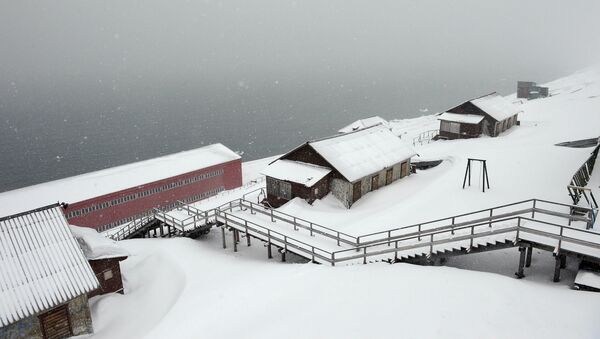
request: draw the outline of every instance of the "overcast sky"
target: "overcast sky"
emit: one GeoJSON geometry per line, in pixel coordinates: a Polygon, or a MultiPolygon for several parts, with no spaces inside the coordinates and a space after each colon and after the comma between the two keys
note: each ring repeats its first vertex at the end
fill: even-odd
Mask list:
{"type": "Polygon", "coordinates": [[[50,81],[60,87],[62,83],[94,80],[117,81],[158,78],[163,80],[189,78],[216,81],[227,79],[258,81],[262,79],[316,78],[340,75],[359,78],[367,74],[383,77],[413,77],[417,70],[425,78],[447,73],[477,74],[493,68],[511,66],[521,72],[553,69],[567,73],[599,60],[600,1],[444,1],[390,1],[318,0],[299,1],[279,0],[181,1],[131,0],[64,1],[0,0],[0,82],[23,84],[38,81],[50,81]]]}

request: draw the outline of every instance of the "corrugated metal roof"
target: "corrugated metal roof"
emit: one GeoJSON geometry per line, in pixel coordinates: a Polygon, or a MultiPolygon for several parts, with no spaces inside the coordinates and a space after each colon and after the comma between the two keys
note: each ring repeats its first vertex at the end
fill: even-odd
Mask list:
{"type": "Polygon", "coordinates": [[[368,128],[307,143],[349,181],[353,182],[366,176],[373,174],[410,158],[416,154],[414,150],[408,145],[402,141],[387,128],[381,125],[378,125],[368,128]]]}
{"type": "Polygon", "coordinates": [[[71,233],[65,217],[60,206],[55,205],[0,219],[0,328],[54,307],[97,288],[98,282],[82,251],[71,233]]]}

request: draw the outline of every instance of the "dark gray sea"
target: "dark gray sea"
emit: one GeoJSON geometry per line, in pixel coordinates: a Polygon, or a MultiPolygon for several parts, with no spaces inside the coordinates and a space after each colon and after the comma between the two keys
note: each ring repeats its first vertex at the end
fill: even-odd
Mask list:
{"type": "MultiPolygon", "coordinates": [[[[429,78],[417,74],[385,77],[354,76],[288,79],[271,76],[245,80],[233,79],[205,82],[201,79],[182,79],[178,80],[148,79],[141,81],[104,81],[60,84],[30,81],[24,84],[12,83],[0,97],[0,192],[43,182],[150,158],[219,142],[242,154],[244,160],[252,160],[284,152],[306,140],[326,136],[356,119],[376,115],[389,119],[409,118],[441,111],[466,99],[495,91],[505,94],[514,93],[519,75],[498,68],[484,75],[458,77],[454,75],[429,78]]],[[[537,74],[537,81],[551,80],[560,74],[537,74]]]]}

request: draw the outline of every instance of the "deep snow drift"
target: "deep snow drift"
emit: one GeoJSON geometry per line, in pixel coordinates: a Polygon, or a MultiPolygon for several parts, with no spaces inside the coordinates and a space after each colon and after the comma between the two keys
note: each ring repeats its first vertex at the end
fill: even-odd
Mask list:
{"type": "MultiPolygon", "coordinates": [[[[571,261],[560,284],[550,283],[552,253],[535,251],[531,269],[526,269],[526,277],[520,281],[509,276],[517,268],[516,249],[451,258],[449,265],[470,269],[496,271],[503,274],[486,273],[447,267],[424,267],[405,264],[378,264],[332,267],[309,264],[278,263],[278,256],[267,261],[264,246],[255,240],[251,247],[241,246],[238,253],[221,248],[219,232],[214,231],[202,239],[145,239],[124,241],[120,244],[133,256],[122,263],[125,280],[125,295],[110,295],[91,298],[92,312],[96,338],[223,338],[240,337],[263,338],[359,338],[372,337],[531,338],[598,338],[600,334],[597,312],[600,308],[600,294],[569,290],[576,268],[571,261]]],[[[521,124],[496,138],[484,137],[472,140],[440,141],[416,147],[422,159],[445,159],[438,167],[423,171],[366,195],[348,210],[330,195],[311,206],[297,199],[282,207],[284,211],[354,234],[361,234],[535,197],[569,203],[566,186],[574,172],[588,156],[591,150],[553,146],[559,142],[600,136],[600,70],[591,69],[548,84],[554,97],[522,103],[519,107],[524,111],[519,117],[521,124]],[[474,186],[464,190],[461,183],[468,157],[488,159],[491,189],[482,194],[474,175],[474,186]]],[[[391,126],[408,141],[421,132],[437,128],[439,123],[433,115],[405,121],[392,121],[391,126]]],[[[250,183],[269,161],[264,160],[244,164],[244,182],[250,183]]],[[[199,204],[207,208],[242,194],[237,191],[199,204]]]]}

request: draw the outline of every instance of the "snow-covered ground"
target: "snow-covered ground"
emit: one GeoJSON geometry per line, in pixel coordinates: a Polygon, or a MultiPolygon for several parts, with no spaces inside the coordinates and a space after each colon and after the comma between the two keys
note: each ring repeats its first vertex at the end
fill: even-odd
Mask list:
{"type": "MultiPolygon", "coordinates": [[[[377,264],[334,267],[308,264],[297,258],[295,263],[279,263],[277,259],[267,260],[263,245],[255,241],[251,247],[241,246],[239,252],[222,249],[218,232],[213,231],[207,237],[198,239],[145,239],[121,241],[122,246],[133,255],[122,263],[125,280],[125,295],[110,295],[91,298],[95,338],[220,338],[241,337],[264,338],[363,338],[368,337],[521,338],[600,338],[600,326],[595,312],[600,308],[600,294],[570,290],[577,264],[570,261],[559,284],[550,282],[554,261],[550,252],[534,251],[532,267],[525,270],[526,277],[520,281],[512,277],[518,262],[516,249],[468,255],[449,259],[446,267],[424,267],[405,264],[377,264]]],[[[415,223],[535,197],[569,204],[566,186],[574,172],[590,154],[591,150],[553,146],[559,142],[600,136],[600,69],[595,68],[549,83],[553,97],[522,103],[521,124],[496,138],[485,137],[470,140],[438,141],[415,148],[423,159],[445,159],[438,167],[423,171],[366,195],[348,210],[331,195],[310,205],[298,199],[283,206],[281,210],[354,235],[415,223]],[[468,157],[487,159],[491,189],[481,192],[477,170],[471,187],[463,190],[461,185],[468,157]]],[[[403,121],[392,121],[392,127],[406,130],[405,140],[438,126],[434,115],[403,121]]],[[[249,184],[272,158],[244,164],[244,182],[249,184]]],[[[199,204],[205,210],[245,191],[239,190],[199,204]]],[[[594,186],[594,193],[599,197],[598,187],[594,186]]]]}

